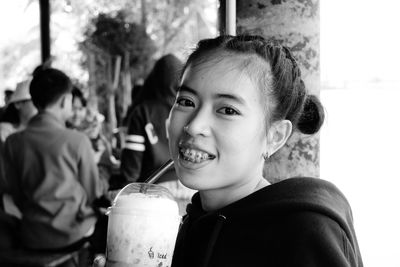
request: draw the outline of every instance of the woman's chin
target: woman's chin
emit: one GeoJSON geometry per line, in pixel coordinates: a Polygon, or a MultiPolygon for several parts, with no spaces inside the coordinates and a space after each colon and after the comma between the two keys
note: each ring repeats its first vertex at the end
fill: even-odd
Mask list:
{"type": "Polygon", "coordinates": [[[178,172],[177,170],[177,174],[181,183],[186,187],[195,190],[201,190],[203,187],[204,179],[195,174],[187,172],[188,171],[183,170],[179,170],[178,172]]]}

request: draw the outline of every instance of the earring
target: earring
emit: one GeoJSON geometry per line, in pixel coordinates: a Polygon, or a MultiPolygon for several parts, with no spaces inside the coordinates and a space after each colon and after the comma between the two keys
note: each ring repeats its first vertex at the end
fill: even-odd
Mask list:
{"type": "Polygon", "coordinates": [[[266,161],[268,160],[270,156],[268,152],[264,153],[263,152],[262,156],[265,162],[266,161]]]}
{"type": "Polygon", "coordinates": [[[188,133],[189,126],[187,125],[183,127],[183,131],[186,133],[188,133]]]}

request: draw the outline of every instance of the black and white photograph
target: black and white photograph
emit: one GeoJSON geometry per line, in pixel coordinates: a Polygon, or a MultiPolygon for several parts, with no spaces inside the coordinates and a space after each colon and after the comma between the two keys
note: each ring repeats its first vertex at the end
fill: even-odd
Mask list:
{"type": "Polygon", "coordinates": [[[117,0],[13,0],[0,3],[0,267],[400,267],[399,249],[400,231],[400,175],[397,166],[400,156],[400,73],[399,2],[392,0],[117,0]]]}

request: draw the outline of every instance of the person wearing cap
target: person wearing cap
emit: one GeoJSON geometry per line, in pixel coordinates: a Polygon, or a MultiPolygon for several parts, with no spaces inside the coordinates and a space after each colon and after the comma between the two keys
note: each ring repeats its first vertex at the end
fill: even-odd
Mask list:
{"type": "Polygon", "coordinates": [[[27,125],[29,120],[37,113],[37,109],[32,102],[31,97],[29,90],[30,78],[17,84],[16,90],[14,91],[9,100],[7,108],[5,112],[4,117],[0,125],[0,139],[1,145],[4,144],[5,140],[10,134],[15,132],[21,130],[25,129],[27,125]]]}
{"type": "Polygon", "coordinates": [[[2,242],[0,242],[0,248],[4,248],[9,246],[13,246],[15,241],[13,237],[4,233],[11,229],[15,229],[16,225],[16,219],[13,217],[19,217],[20,213],[19,209],[15,205],[11,197],[3,192],[8,184],[5,176],[3,164],[4,164],[4,143],[7,137],[13,133],[25,129],[30,119],[37,114],[37,109],[33,104],[29,90],[30,79],[17,83],[17,86],[15,90],[7,101],[7,105],[6,107],[0,123],[0,197],[0,204],[2,211],[0,211],[0,227],[5,231],[1,234],[3,237],[2,242]],[[8,214],[14,215],[10,217],[8,214]]]}
{"type": "Polygon", "coordinates": [[[29,91],[30,80],[26,80],[18,84],[16,90],[11,97],[9,103],[13,103],[16,108],[18,111],[19,116],[20,120],[20,124],[18,128],[18,130],[24,129],[27,125],[29,120],[35,115],[37,114],[37,109],[34,105],[31,98],[29,91]]]}

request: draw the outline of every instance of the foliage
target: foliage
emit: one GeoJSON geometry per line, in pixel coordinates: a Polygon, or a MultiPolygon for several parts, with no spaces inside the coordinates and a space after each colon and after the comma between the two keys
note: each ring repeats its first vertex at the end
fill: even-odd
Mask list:
{"type": "Polygon", "coordinates": [[[96,17],[93,18],[84,33],[85,39],[82,43],[82,47],[86,52],[93,53],[98,57],[102,58],[98,63],[106,62],[104,55],[113,57],[118,56],[123,57],[125,52],[129,52],[130,60],[130,66],[137,71],[140,70],[139,76],[143,75],[143,66],[148,66],[152,56],[156,49],[154,42],[150,38],[147,34],[145,28],[141,25],[127,20],[127,13],[122,10],[116,13],[116,15],[103,13],[101,13],[96,17]]]}
{"type": "MultiPolygon", "coordinates": [[[[101,113],[105,114],[106,120],[111,128],[115,128],[122,119],[123,114],[122,110],[126,110],[126,102],[122,99],[129,97],[131,88],[122,85],[122,80],[127,77],[131,80],[131,84],[134,84],[137,79],[144,78],[151,63],[152,56],[155,52],[156,48],[154,43],[147,34],[144,26],[128,19],[128,13],[122,9],[116,12],[100,13],[91,20],[84,32],[84,40],[81,44],[81,48],[87,56],[88,61],[93,60],[89,72],[92,77],[90,78],[92,82],[91,87],[94,90],[98,100],[98,108],[101,113]],[[114,73],[118,55],[122,60],[120,67],[121,73],[114,73]],[[116,89],[112,86],[114,79],[120,80],[116,89]],[[115,98],[115,107],[109,103],[115,98]],[[128,58],[128,62],[124,61],[128,58]]],[[[90,66],[87,61],[85,66],[90,66]]]]}
{"type": "MultiPolygon", "coordinates": [[[[88,54],[95,54],[97,67],[94,80],[99,85],[105,85],[107,75],[105,67],[110,50],[99,47],[89,38],[96,30],[95,23],[102,13],[104,18],[110,17],[118,22],[117,16],[119,12],[121,20],[129,25],[130,30],[139,32],[138,27],[150,37],[149,45],[143,40],[138,44],[134,38],[130,39],[124,27],[117,26],[116,30],[125,30],[123,39],[129,44],[135,44],[137,48],[130,52],[131,60],[132,82],[145,78],[154,61],[161,56],[168,53],[173,53],[183,60],[191,48],[200,39],[215,35],[213,25],[215,20],[212,14],[217,7],[218,0],[77,0],[51,1],[51,42],[52,65],[62,70],[82,84],[82,89],[87,92],[87,85],[92,86],[88,78],[95,75],[88,75],[88,54]],[[145,54],[151,54],[146,60],[145,54]],[[155,53],[146,53],[150,50],[155,53]]],[[[20,10],[12,18],[18,18],[19,24],[27,26],[9,29],[3,35],[15,34],[0,45],[0,54],[2,58],[0,66],[0,80],[2,87],[7,86],[14,87],[17,82],[26,78],[40,62],[40,52],[39,1],[31,0],[22,0],[18,1],[0,1],[8,4],[0,4],[6,10],[5,6],[16,6],[11,10],[20,10]]],[[[114,43],[121,46],[119,36],[114,43]]]]}

